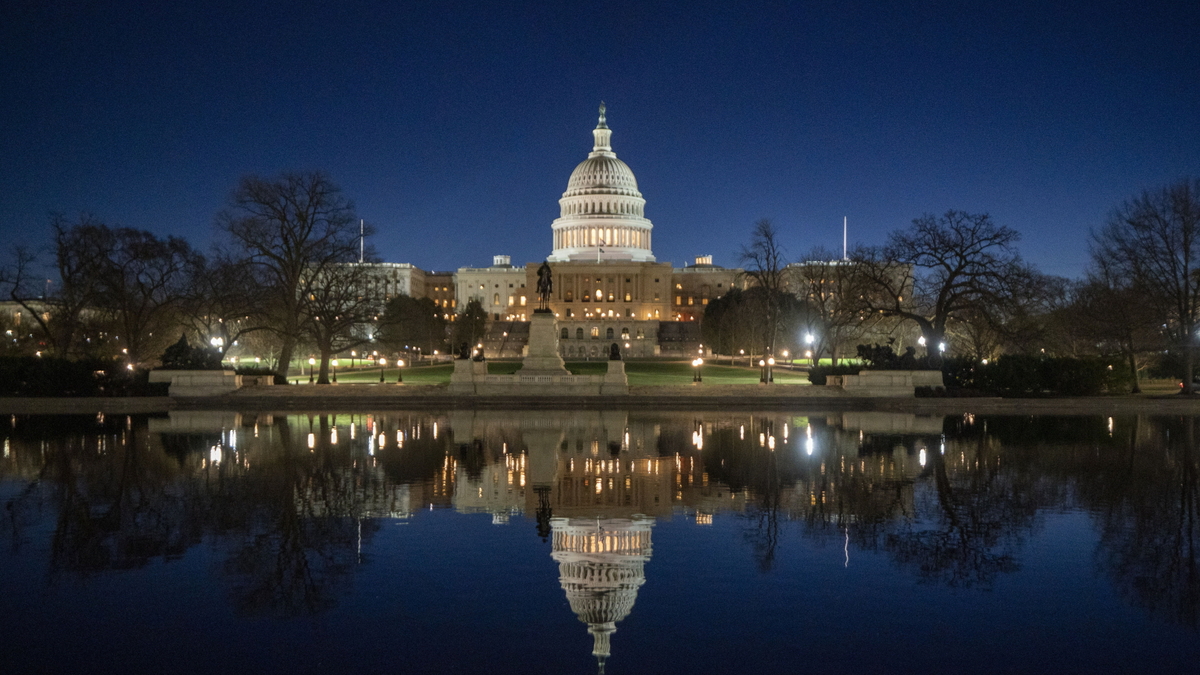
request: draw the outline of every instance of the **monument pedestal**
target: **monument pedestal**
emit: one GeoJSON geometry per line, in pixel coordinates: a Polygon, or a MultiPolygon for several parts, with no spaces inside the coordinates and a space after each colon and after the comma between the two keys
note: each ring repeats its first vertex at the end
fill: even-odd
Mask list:
{"type": "Polygon", "coordinates": [[[518,375],[569,375],[559,352],[559,337],[557,331],[557,322],[553,313],[536,311],[531,316],[528,345],[522,368],[518,371],[518,375]]]}
{"type": "Polygon", "coordinates": [[[604,376],[601,391],[602,394],[624,394],[628,393],[628,379],[625,370],[625,363],[621,360],[609,360],[606,374],[604,376]]]}

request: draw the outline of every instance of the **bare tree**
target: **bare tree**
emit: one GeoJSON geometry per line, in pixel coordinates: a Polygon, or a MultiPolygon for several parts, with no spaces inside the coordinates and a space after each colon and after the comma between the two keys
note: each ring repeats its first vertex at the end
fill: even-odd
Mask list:
{"type": "Polygon", "coordinates": [[[378,302],[365,291],[367,270],[357,263],[327,265],[317,278],[305,281],[307,292],[303,301],[303,314],[307,318],[302,327],[304,334],[310,337],[320,356],[319,384],[329,384],[329,360],[333,355],[369,341],[372,336],[366,332],[366,326],[376,321],[382,309],[378,302]]]}
{"type": "Polygon", "coordinates": [[[1182,393],[1193,394],[1195,332],[1200,319],[1200,179],[1186,179],[1161,189],[1148,191],[1116,208],[1103,228],[1092,234],[1092,258],[1098,265],[1103,264],[1116,277],[1128,280],[1144,292],[1144,301],[1156,308],[1174,343],[1182,349],[1185,359],[1185,374],[1182,393]]]}
{"type": "Polygon", "coordinates": [[[952,210],[939,217],[928,215],[915,219],[910,230],[892,232],[885,246],[858,248],[852,256],[863,284],[861,299],[865,311],[912,321],[919,326],[931,359],[940,360],[939,347],[944,342],[949,322],[993,314],[1011,305],[1032,287],[1033,270],[1022,261],[1014,246],[1020,235],[1015,230],[995,224],[987,214],[972,214],[952,210]]]}
{"type": "Polygon", "coordinates": [[[771,220],[763,218],[754,224],[749,245],[742,247],[739,258],[745,269],[744,275],[765,291],[765,316],[763,317],[766,329],[767,350],[773,353],[779,325],[781,303],[780,296],[787,292],[784,271],[787,263],[783,246],[779,239],[779,234],[771,220]]]}
{"type": "Polygon", "coordinates": [[[84,214],[75,223],[58,214],[52,218],[53,239],[51,256],[54,263],[42,263],[46,257],[24,246],[13,246],[10,264],[0,271],[0,285],[4,286],[10,299],[20,305],[42,330],[50,353],[65,357],[77,352],[79,336],[85,331],[86,316],[96,305],[102,294],[98,274],[98,264],[104,253],[97,247],[98,233],[107,228],[94,217],[84,214]]]}
{"type": "Polygon", "coordinates": [[[844,348],[852,348],[850,344],[861,338],[876,319],[875,314],[861,311],[859,300],[859,281],[855,264],[850,261],[838,259],[834,253],[819,246],[810,251],[800,263],[789,265],[786,269],[787,284],[807,306],[805,348],[811,350],[814,365],[824,353],[829,353],[835,366],[844,348]],[[806,336],[812,336],[811,344],[806,336]]]}
{"type": "Polygon", "coordinates": [[[198,337],[205,342],[212,342],[223,354],[234,344],[251,333],[265,328],[267,304],[257,290],[261,285],[254,275],[254,267],[243,260],[220,256],[215,259],[198,258],[189,270],[188,296],[184,305],[184,317],[198,337]]]}
{"type": "Polygon", "coordinates": [[[179,312],[187,293],[187,272],[197,261],[198,256],[185,240],[175,237],[160,239],[149,232],[128,228],[111,229],[102,226],[92,229],[95,245],[103,254],[96,262],[99,285],[102,291],[95,304],[109,319],[125,345],[131,362],[146,361],[171,341],[171,336],[180,325],[179,312]]]}
{"type": "Polygon", "coordinates": [[[285,377],[306,320],[306,301],[312,290],[313,282],[324,277],[334,265],[352,262],[359,256],[359,234],[353,205],[322,172],[283,173],[274,179],[251,176],[244,178],[232,194],[229,207],[218,216],[216,225],[230,237],[233,245],[254,269],[256,277],[264,283],[263,294],[269,298],[269,329],[281,336],[281,347],[278,372],[285,377]]]}

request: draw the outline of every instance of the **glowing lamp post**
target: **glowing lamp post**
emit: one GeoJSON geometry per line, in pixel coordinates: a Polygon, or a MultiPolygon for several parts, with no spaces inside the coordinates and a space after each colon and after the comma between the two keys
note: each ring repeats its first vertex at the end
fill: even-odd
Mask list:
{"type": "Polygon", "coordinates": [[[380,357],[378,361],[380,368],[380,372],[379,381],[381,384],[385,382],[385,369],[387,362],[386,358],[380,357]]]}
{"type": "Polygon", "coordinates": [[[702,367],[704,360],[698,357],[692,360],[693,372],[693,382],[698,383],[702,382],[701,365],[702,367]]]}
{"type": "Polygon", "coordinates": [[[396,363],[398,371],[397,384],[402,384],[403,382],[402,369],[405,364],[404,360],[400,359],[397,359],[396,363]]]}
{"type": "Polygon", "coordinates": [[[331,359],[332,373],[332,382],[336,384],[337,382],[337,373],[338,359],[331,359]]]}
{"type": "Polygon", "coordinates": [[[772,356],[768,356],[767,361],[767,383],[773,383],[773,367],[775,364],[775,360],[772,356]]]}
{"type": "Polygon", "coordinates": [[[308,360],[310,367],[310,379],[309,383],[312,384],[314,383],[314,369],[316,360],[312,356],[308,360]]]}
{"type": "Polygon", "coordinates": [[[760,370],[760,384],[766,384],[767,380],[766,367],[766,362],[764,359],[760,359],[758,363],[760,370]]]}

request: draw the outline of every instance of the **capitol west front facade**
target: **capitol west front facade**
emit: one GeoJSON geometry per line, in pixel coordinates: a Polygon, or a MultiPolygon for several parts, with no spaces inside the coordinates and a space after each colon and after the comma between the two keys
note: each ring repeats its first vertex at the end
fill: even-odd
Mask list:
{"type": "MultiPolygon", "coordinates": [[[[600,358],[615,341],[629,356],[649,356],[694,350],[699,341],[698,321],[709,301],[722,295],[739,282],[740,270],[714,266],[709,255],[697,257],[695,264],[681,269],[657,260],[652,252],[653,224],[645,216],[646,201],[639,190],[633,170],[614,153],[605,108],[602,103],[590,153],[572,172],[559,202],[560,216],[551,223],[551,252],[545,257],[553,269],[554,285],[550,305],[558,320],[561,355],[566,358],[600,358]]],[[[439,289],[437,294],[429,294],[423,278],[447,273],[426,273],[407,265],[403,285],[411,290],[410,295],[434,297],[448,320],[472,299],[478,299],[492,322],[484,342],[487,356],[520,356],[521,335],[527,334],[528,319],[536,305],[536,271],[541,259],[514,267],[508,255],[497,255],[491,267],[461,267],[454,276],[453,297],[446,297],[444,282],[427,285],[439,289]]]]}

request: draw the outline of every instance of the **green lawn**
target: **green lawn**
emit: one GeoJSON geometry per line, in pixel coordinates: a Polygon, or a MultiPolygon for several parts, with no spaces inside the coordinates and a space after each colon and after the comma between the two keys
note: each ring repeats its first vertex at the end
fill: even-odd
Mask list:
{"type": "MultiPolygon", "coordinates": [[[[627,361],[626,370],[630,385],[668,385],[691,384],[694,370],[688,361],[627,361]]],[[[703,382],[711,384],[756,384],[759,380],[759,369],[742,366],[714,365],[705,364],[702,368],[703,382]]],[[[404,367],[404,382],[411,384],[447,384],[454,367],[451,363],[430,366],[404,367]]],[[[352,370],[338,369],[338,383],[378,383],[380,370],[376,368],[360,368],[352,370]]],[[[607,370],[607,361],[589,361],[585,362],[566,362],[566,366],[571,373],[579,375],[603,375],[607,370]]],[[[774,382],[781,384],[808,384],[807,374],[776,368],[774,382]]],[[[523,364],[515,361],[488,362],[488,373],[493,374],[514,374],[523,364]]],[[[397,369],[392,367],[384,370],[385,383],[396,383],[397,369]]],[[[299,379],[301,384],[307,384],[307,377],[299,379]]]]}

